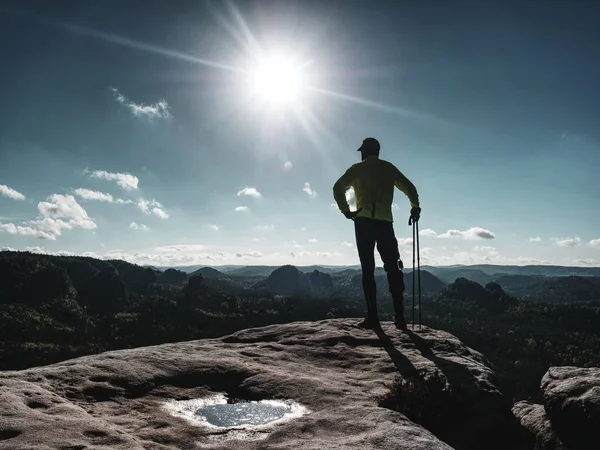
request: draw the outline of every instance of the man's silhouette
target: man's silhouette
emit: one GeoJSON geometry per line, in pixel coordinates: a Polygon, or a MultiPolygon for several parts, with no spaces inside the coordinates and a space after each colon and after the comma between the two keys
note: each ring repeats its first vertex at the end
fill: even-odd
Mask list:
{"type": "Polygon", "coordinates": [[[375,138],[366,138],[359,149],[362,156],[362,161],[351,166],[335,184],[333,190],[335,200],[339,208],[346,218],[354,220],[357,249],[361,263],[363,288],[367,305],[367,317],[358,325],[364,328],[379,328],[380,324],[377,312],[374,249],[376,245],[384,265],[395,310],[395,326],[402,330],[407,330],[404,314],[403,295],[405,288],[404,284],[403,265],[399,255],[398,244],[393,227],[392,204],[395,186],[409,198],[411,206],[411,217],[416,221],[420,216],[419,198],[415,187],[392,163],[379,159],[380,145],[375,138]],[[350,187],[354,187],[357,211],[351,212],[345,194],[350,187]]]}

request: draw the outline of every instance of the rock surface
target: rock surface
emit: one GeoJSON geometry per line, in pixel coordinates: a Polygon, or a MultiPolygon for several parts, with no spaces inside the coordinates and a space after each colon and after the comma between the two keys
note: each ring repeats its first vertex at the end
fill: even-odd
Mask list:
{"type": "Polygon", "coordinates": [[[440,370],[470,406],[461,431],[472,441],[456,448],[493,448],[511,411],[494,384],[494,374],[481,354],[467,347],[452,335],[424,327],[414,333],[400,333],[389,323],[383,322],[384,334],[355,328],[356,319],[335,319],[316,322],[300,322],[243,330],[223,338],[185,342],[110,352],[83,357],[44,367],[0,373],[0,449],[73,449],[96,448],[135,449],[314,449],[447,450],[453,448],[400,413],[379,406],[380,399],[387,394],[396,374],[440,370]],[[294,400],[308,408],[309,413],[292,421],[281,423],[241,440],[235,431],[226,432],[200,427],[170,414],[165,407],[166,402],[207,396],[221,391],[233,398],[255,400],[267,398],[294,400]]]}
{"type": "Polygon", "coordinates": [[[600,446],[600,368],[583,368],[564,366],[566,367],[551,367],[542,379],[541,385],[546,411],[551,421],[553,428],[565,446],[571,450],[597,450],[600,446]]]}
{"type": "Polygon", "coordinates": [[[554,431],[551,425],[550,420],[546,414],[543,405],[535,404],[525,401],[520,401],[513,406],[512,411],[523,427],[530,432],[535,446],[533,450],[566,450],[554,431]]]}

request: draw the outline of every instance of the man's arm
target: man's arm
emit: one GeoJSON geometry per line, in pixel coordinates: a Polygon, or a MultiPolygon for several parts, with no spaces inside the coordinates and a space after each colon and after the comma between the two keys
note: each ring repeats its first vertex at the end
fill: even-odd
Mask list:
{"type": "Polygon", "coordinates": [[[395,186],[400,190],[407,196],[410,201],[411,207],[415,208],[419,206],[419,199],[417,191],[414,185],[396,168],[395,182],[395,186]]]}
{"type": "Polygon", "coordinates": [[[354,166],[351,166],[336,182],[333,187],[333,195],[336,202],[338,206],[342,213],[349,212],[350,208],[346,199],[346,191],[352,186],[354,179],[354,166]]]}

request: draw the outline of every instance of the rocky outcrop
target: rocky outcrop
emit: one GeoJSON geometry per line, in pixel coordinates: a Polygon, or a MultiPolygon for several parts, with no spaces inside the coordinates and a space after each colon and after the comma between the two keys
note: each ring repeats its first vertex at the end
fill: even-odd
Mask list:
{"type": "Polygon", "coordinates": [[[550,421],[544,409],[543,405],[531,403],[527,401],[520,401],[515,404],[511,410],[520,423],[531,435],[531,439],[533,442],[534,450],[567,450],[557,436],[551,425],[550,421]]]}
{"type": "Polygon", "coordinates": [[[580,368],[568,367],[551,367],[542,379],[541,385],[546,411],[554,429],[566,447],[570,450],[597,450],[600,446],[600,368],[580,368]]]}
{"type": "Polygon", "coordinates": [[[177,343],[103,353],[27,370],[0,373],[0,449],[53,448],[188,449],[197,448],[224,449],[377,449],[431,450],[520,448],[516,442],[510,442],[510,409],[495,385],[495,377],[486,359],[450,334],[425,327],[414,332],[400,333],[388,322],[383,322],[383,331],[378,333],[357,328],[353,319],[336,319],[316,322],[299,322],[244,330],[222,338],[177,343]],[[219,392],[240,400],[289,399],[301,404],[310,411],[299,418],[264,429],[242,439],[236,430],[217,430],[197,425],[170,414],[165,405],[170,401],[205,397],[219,392]],[[461,410],[454,413],[455,441],[450,446],[402,413],[380,405],[393,402],[391,391],[395,377],[414,378],[416,373],[424,378],[439,373],[461,400],[461,410]]]}

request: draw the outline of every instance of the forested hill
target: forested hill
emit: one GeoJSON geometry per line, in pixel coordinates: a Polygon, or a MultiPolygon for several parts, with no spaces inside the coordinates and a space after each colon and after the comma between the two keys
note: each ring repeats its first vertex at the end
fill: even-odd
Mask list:
{"type": "MultiPolygon", "coordinates": [[[[173,269],[163,271],[138,266],[121,261],[104,261],[91,258],[41,255],[22,252],[0,252],[0,369],[17,369],[51,363],[76,356],[110,350],[220,336],[242,329],[270,324],[336,318],[363,317],[365,308],[360,274],[351,269],[336,273],[303,272],[292,266],[285,266],[267,276],[222,274],[215,270],[202,270],[192,275],[173,269]]],[[[536,288],[536,302],[525,296],[520,298],[497,282],[482,284],[462,277],[445,284],[432,274],[424,271],[421,276],[424,289],[422,317],[424,324],[455,334],[465,343],[486,355],[495,366],[503,391],[517,400],[539,396],[539,381],[550,365],[600,366],[600,300],[594,278],[562,277],[540,279],[505,276],[514,290],[536,288]]],[[[379,308],[381,320],[392,320],[393,309],[384,274],[378,272],[379,308]]],[[[407,273],[406,318],[412,320],[411,276],[407,273]]]]}

